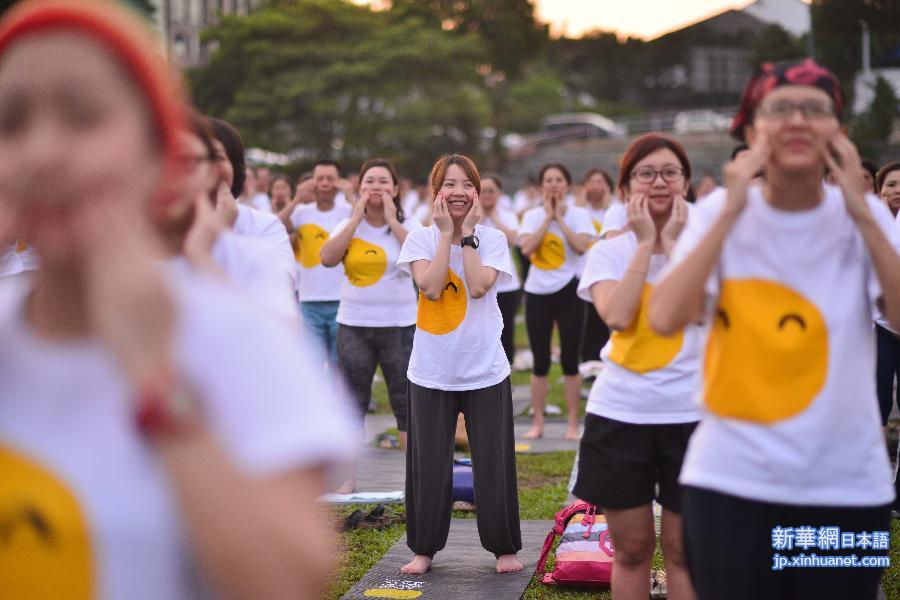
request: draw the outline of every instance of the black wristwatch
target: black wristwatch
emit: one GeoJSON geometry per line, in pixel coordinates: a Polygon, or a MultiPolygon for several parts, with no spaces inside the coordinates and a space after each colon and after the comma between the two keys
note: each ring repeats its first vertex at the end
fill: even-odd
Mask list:
{"type": "Polygon", "coordinates": [[[479,241],[478,237],[473,234],[473,235],[466,236],[461,238],[460,246],[463,247],[467,246],[471,246],[473,249],[477,249],[479,246],[479,241]]]}

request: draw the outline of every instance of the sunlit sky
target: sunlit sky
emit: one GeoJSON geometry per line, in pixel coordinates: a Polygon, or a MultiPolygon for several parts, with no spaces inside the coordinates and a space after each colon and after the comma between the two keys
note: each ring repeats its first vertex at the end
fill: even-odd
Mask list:
{"type": "Polygon", "coordinates": [[[596,29],[616,31],[621,37],[628,36],[650,39],[663,33],[731,8],[741,8],[750,4],[751,0],[533,0],[539,20],[550,24],[552,33],[556,35],[563,33],[571,37],[576,37],[588,31],[596,29]]]}
{"type": "MultiPolygon", "coordinates": [[[[539,20],[550,24],[552,35],[557,36],[564,34],[571,37],[577,37],[592,30],[616,31],[621,38],[629,36],[649,39],[732,8],[744,8],[754,0],[532,0],[539,20]]],[[[389,4],[389,0],[352,0],[359,4],[372,4],[379,7],[389,4]]]]}

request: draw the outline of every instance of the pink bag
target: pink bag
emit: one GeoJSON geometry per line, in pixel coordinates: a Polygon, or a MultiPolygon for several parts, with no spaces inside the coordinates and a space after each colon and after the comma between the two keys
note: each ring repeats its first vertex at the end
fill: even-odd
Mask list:
{"type": "Polygon", "coordinates": [[[556,524],[546,538],[536,569],[544,584],[584,587],[608,587],[611,581],[614,552],[604,516],[596,513],[597,507],[583,501],[577,501],[558,512],[555,518],[556,524]],[[562,536],[561,541],[556,551],[555,565],[552,573],[546,573],[546,560],[556,536],[562,536]]]}

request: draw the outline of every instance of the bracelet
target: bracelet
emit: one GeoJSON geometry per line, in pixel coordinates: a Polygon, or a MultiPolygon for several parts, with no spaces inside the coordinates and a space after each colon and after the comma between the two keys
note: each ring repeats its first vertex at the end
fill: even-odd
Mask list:
{"type": "Polygon", "coordinates": [[[183,434],[195,430],[198,424],[198,412],[192,394],[183,386],[162,386],[146,386],[138,392],[137,407],[135,411],[135,425],[140,432],[150,438],[158,438],[163,436],[183,434]]]}

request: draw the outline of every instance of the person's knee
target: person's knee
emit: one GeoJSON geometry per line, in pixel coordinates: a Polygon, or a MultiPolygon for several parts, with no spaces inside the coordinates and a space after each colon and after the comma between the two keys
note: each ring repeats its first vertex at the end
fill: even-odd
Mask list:
{"type": "Polygon", "coordinates": [[[685,550],[681,535],[662,535],[662,547],[664,559],[666,563],[676,567],[687,568],[687,562],[685,550]]]}
{"type": "Polygon", "coordinates": [[[615,563],[627,568],[634,568],[639,567],[651,561],[655,548],[655,536],[633,532],[623,536],[617,536],[613,543],[615,550],[615,563]]]}

